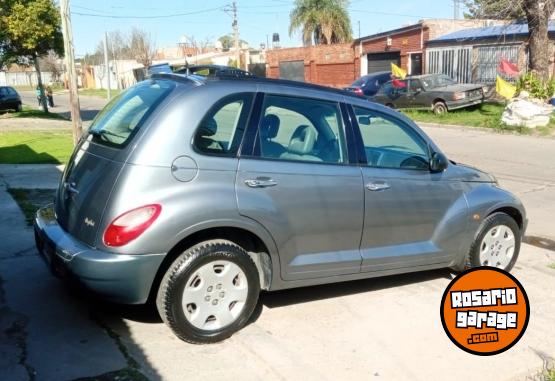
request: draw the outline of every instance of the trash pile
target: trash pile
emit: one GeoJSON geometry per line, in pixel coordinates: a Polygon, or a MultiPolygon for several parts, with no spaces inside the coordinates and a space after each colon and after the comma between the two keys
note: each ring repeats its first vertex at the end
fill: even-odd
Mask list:
{"type": "Polygon", "coordinates": [[[551,115],[553,113],[554,107],[548,104],[543,101],[531,98],[528,92],[524,91],[521,91],[517,98],[512,99],[508,104],[502,115],[502,122],[510,126],[524,126],[530,128],[545,126],[549,124],[551,115]]]}

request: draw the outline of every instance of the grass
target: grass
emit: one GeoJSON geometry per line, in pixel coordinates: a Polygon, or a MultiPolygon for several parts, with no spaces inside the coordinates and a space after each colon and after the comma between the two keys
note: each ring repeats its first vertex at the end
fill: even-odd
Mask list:
{"type": "Polygon", "coordinates": [[[549,381],[555,381],[555,370],[552,370],[548,372],[546,380],[549,381]]]}
{"type": "MultiPolygon", "coordinates": [[[[555,270],[555,263],[551,263],[553,264],[548,265],[548,267],[555,270]]],[[[554,376],[555,378],[555,374],[554,372],[554,376]]],[[[555,379],[553,380],[555,381],[555,379]]]]}
{"type": "Polygon", "coordinates": [[[501,104],[486,103],[481,106],[466,109],[456,110],[440,115],[435,115],[432,111],[410,110],[403,110],[405,114],[416,122],[434,123],[489,128],[501,131],[508,131],[523,134],[552,135],[555,131],[555,119],[553,116],[550,123],[547,127],[540,127],[533,129],[521,126],[509,126],[501,122],[501,116],[504,110],[505,106],[501,104]]]}
{"type": "Polygon", "coordinates": [[[67,162],[73,150],[73,142],[71,132],[47,131],[35,132],[12,131],[14,132],[0,132],[0,164],[58,164],[67,162]]]}
{"type": "Polygon", "coordinates": [[[20,112],[9,112],[2,114],[0,114],[0,118],[4,119],[15,118],[35,118],[46,119],[63,120],[67,120],[60,115],[56,113],[48,112],[50,113],[45,113],[44,111],[34,108],[26,106],[23,106],[23,110],[20,112]]]}
{"type": "MultiPolygon", "coordinates": [[[[107,90],[105,89],[80,89],[79,91],[79,95],[90,96],[96,96],[101,97],[107,99],[107,90]]],[[[116,90],[112,89],[111,92],[111,96],[114,97],[119,94],[122,90],[116,90]]]]}
{"type": "Polygon", "coordinates": [[[45,189],[25,189],[9,188],[8,191],[12,197],[17,203],[24,215],[28,225],[32,226],[36,211],[41,207],[53,201],[55,193],[55,190],[45,189]]]}

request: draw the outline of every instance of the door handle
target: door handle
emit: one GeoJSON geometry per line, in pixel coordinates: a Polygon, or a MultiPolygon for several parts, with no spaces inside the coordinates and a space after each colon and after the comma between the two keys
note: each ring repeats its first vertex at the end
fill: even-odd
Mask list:
{"type": "Polygon", "coordinates": [[[261,188],[272,187],[277,185],[276,181],[270,178],[259,178],[255,179],[248,179],[244,181],[247,186],[253,188],[261,188]]]}
{"type": "Polygon", "coordinates": [[[371,191],[379,191],[386,190],[390,188],[390,186],[388,183],[384,182],[371,182],[366,185],[366,188],[371,191]]]}

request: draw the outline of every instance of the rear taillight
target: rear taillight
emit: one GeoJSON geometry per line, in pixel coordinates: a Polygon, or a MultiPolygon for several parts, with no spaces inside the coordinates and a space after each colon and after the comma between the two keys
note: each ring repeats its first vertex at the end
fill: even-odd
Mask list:
{"type": "Polygon", "coordinates": [[[355,88],[354,91],[355,94],[359,96],[363,96],[364,94],[361,88],[355,88]]]}
{"type": "Polygon", "coordinates": [[[153,204],[151,205],[147,205],[131,210],[122,214],[113,220],[105,231],[103,238],[104,244],[107,246],[123,246],[140,236],[157,218],[161,212],[161,205],[157,204],[153,204]]]}

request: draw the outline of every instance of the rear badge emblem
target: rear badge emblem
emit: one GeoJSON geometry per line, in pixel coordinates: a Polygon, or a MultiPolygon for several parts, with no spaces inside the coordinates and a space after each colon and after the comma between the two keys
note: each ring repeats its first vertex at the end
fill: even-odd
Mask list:
{"type": "Polygon", "coordinates": [[[95,222],[87,217],[84,219],[84,223],[90,227],[94,227],[95,226],[95,222]]]}

